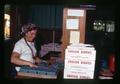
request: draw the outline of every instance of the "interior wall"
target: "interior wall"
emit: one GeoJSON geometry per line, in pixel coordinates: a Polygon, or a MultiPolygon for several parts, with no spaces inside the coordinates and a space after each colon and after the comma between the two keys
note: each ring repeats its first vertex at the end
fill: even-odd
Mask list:
{"type": "Polygon", "coordinates": [[[30,7],[30,11],[28,16],[29,18],[28,17],[28,22],[30,22],[34,23],[41,28],[62,28],[62,24],[63,14],[63,6],[61,5],[31,5],[30,7]]]}

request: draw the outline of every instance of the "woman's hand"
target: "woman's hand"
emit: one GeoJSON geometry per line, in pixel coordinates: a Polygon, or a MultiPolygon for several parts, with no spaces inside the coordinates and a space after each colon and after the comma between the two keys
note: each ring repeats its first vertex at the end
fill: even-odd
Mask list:
{"type": "Polygon", "coordinates": [[[35,59],[35,64],[38,64],[36,65],[40,64],[41,60],[39,57],[35,57],[34,61],[35,59]]]}
{"type": "Polygon", "coordinates": [[[34,67],[35,68],[39,67],[38,66],[30,62],[29,62],[28,66],[32,68],[34,67]]]}

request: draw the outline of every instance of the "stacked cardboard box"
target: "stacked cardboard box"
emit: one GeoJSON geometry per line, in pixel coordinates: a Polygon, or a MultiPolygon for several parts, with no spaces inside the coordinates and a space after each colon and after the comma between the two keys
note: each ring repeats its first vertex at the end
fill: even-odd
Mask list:
{"type": "MultiPolygon", "coordinates": [[[[49,67],[48,66],[45,62],[41,62],[43,63],[39,64],[38,68],[33,68],[26,66],[22,66],[19,72],[27,74],[29,74],[41,76],[41,75],[44,76],[42,75],[46,76],[50,76],[52,79],[52,77],[56,77],[57,79],[57,68],[51,67],[53,66],[49,67]]],[[[27,76],[27,75],[26,74],[26,76],[27,76]]]]}
{"type": "Polygon", "coordinates": [[[62,62],[60,61],[62,60],[57,60],[56,63],[52,64],[53,65],[48,65],[48,63],[46,61],[42,60],[42,61],[38,66],[37,68],[32,68],[28,66],[22,66],[20,70],[17,74],[20,76],[24,76],[36,78],[44,78],[49,79],[47,78],[53,79],[57,79],[57,78],[59,71],[63,70],[64,67],[62,62]]]}
{"type": "Polygon", "coordinates": [[[72,44],[68,46],[67,47],[65,51],[65,58],[64,73],[64,79],[94,79],[94,71],[95,67],[96,51],[95,49],[92,45],[88,44],[72,44]]]}

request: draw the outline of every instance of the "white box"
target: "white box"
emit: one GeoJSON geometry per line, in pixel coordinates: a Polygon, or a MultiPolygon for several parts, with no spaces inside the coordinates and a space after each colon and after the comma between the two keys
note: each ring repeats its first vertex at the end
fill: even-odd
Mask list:
{"type": "Polygon", "coordinates": [[[94,71],[95,65],[95,60],[86,60],[72,59],[65,59],[65,68],[72,68],[76,69],[80,70],[78,69],[87,70],[94,71]]]}
{"type": "Polygon", "coordinates": [[[93,71],[81,70],[82,71],[78,70],[80,71],[69,69],[64,69],[64,71],[63,78],[66,79],[94,79],[94,72],[93,71]]]}
{"type": "Polygon", "coordinates": [[[95,60],[96,58],[96,50],[86,50],[72,49],[66,49],[65,52],[65,59],[68,58],[75,59],[73,58],[77,59],[81,59],[88,60],[86,59],[91,60],[95,60]]]}
{"type": "Polygon", "coordinates": [[[89,49],[95,49],[93,45],[89,44],[86,44],[81,43],[77,44],[71,44],[68,46],[66,47],[69,49],[73,48],[80,49],[86,49],[84,48],[89,49]]]}

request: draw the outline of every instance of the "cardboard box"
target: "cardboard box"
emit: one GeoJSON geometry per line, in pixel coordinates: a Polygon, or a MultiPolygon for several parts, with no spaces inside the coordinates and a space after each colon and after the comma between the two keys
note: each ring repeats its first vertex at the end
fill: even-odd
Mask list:
{"type": "Polygon", "coordinates": [[[64,73],[63,78],[66,79],[94,79],[94,72],[92,71],[81,70],[80,72],[80,70],[78,71],[70,69],[64,69],[64,73]]]}
{"type": "Polygon", "coordinates": [[[78,69],[87,70],[94,71],[95,65],[95,60],[85,60],[71,59],[65,59],[65,67],[63,68],[69,68],[73,69],[72,68],[77,69],[80,70],[78,69]]]}
{"type": "Polygon", "coordinates": [[[77,59],[81,59],[88,60],[86,59],[91,60],[95,60],[96,58],[96,50],[86,50],[72,49],[66,49],[65,52],[65,60],[67,58],[71,59],[75,59],[73,58],[77,59]]]}

